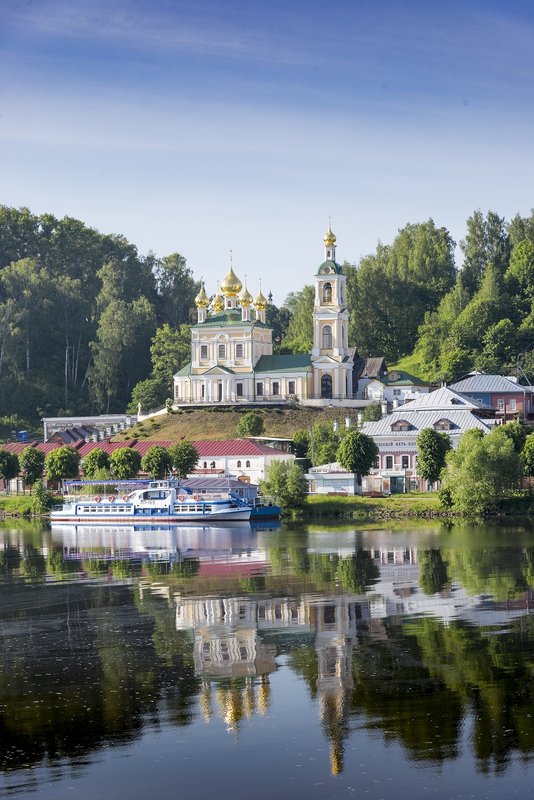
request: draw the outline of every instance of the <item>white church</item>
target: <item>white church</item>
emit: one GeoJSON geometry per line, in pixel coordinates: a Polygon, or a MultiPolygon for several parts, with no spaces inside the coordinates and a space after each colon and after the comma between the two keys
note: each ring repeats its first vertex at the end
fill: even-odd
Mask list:
{"type": "Polygon", "coordinates": [[[297,401],[311,404],[334,403],[345,405],[352,397],[353,350],[348,347],[348,328],[349,316],[346,306],[346,280],[341,267],[336,261],[336,238],[330,227],[324,237],[325,257],[315,276],[315,298],[313,316],[313,349],[307,354],[273,355],[272,329],[266,323],[267,300],[260,290],[254,299],[231,267],[211,301],[203,284],[195,300],[199,318],[191,331],[191,361],[174,376],[174,406],[197,404],[258,404],[267,405],[297,401]]]}

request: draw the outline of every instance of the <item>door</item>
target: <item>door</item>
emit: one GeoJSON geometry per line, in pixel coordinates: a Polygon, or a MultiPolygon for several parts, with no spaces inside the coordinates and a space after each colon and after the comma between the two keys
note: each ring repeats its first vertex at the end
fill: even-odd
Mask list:
{"type": "Polygon", "coordinates": [[[331,375],[327,374],[322,376],[321,381],[321,398],[326,399],[332,399],[332,379],[331,375]]]}

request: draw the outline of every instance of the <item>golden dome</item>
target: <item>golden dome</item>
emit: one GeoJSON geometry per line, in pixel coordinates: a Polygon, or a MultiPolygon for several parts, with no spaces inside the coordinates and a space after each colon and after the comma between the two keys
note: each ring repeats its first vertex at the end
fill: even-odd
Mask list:
{"type": "Polygon", "coordinates": [[[201,281],[201,288],[199,292],[195,298],[195,303],[198,308],[207,308],[210,302],[205,290],[204,283],[205,282],[201,281]]]}
{"type": "Polygon", "coordinates": [[[261,310],[265,310],[268,304],[267,300],[260,289],[259,293],[254,300],[254,305],[256,309],[261,310]]]}
{"type": "Polygon", "coordinates": [[[230,267],[230,270],[224,278],[221,284],[221,288],[223,293],[226,297],[231,297],[235,296],[240,292],[242,288],[242,284],[239,278],[235,274],[232,267],[230,267]]]}
{"type": "Polygon", "coordinates": [[[239,298],[242,307],[248,307],[252,304],[253,300],[252,296],[245,285],[245,286],[239,298]]]}
{"type": "Polygon", "coordinates": [[[323,239],[325,246],[333,246],[336,242],[336,237],[334,233],[332,231],[330,225],[329,228],[325,235],[324,235],[323,239]]]}
{"type": "Polygon", "coordinates": [[[219,313],[223,311],[225,307],[224,300],[220,293],[219,285],[217,285],[217,292],[213,299],[211,303],[212,309],[215,313],[219,313]]]}

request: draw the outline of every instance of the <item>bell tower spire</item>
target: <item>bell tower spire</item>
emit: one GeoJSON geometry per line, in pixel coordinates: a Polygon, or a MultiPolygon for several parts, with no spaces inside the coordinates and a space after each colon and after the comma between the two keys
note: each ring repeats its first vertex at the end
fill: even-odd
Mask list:
{"type": "Polygon", "coordinates": [[[331,219],[329,216],[329,225],[328,230],[324,236],[323,240],[325,248],[325,261],[335,261],[336,241],[336,237],[331,228],[331,219]]]}

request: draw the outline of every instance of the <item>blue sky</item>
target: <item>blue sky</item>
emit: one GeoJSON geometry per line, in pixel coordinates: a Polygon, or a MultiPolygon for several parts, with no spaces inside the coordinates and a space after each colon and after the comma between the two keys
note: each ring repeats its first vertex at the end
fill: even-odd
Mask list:
{"type": "Polygon", "coordinates": [[[534,204],[534,10],[530,2],[357,0],[324,2],[296,0],[103,2],[96,0],[0,0],[0,203],[77,217],[102,231],[122,233],[144,253],[151,249],[161,256],[179,250],[198,277],[205,276],[208,292],[226,271],[231,249],[235,270],[255,291],[261,277],[264,290],[272,289],[277,303],[310,280],[323,254],[322,238],[330,215],[338,240],[338,258],[353,261],[374,250],[378,240],[389,243],[403,224],[429,219],[448,228],[457,242],[465,235],[465,221],[475,208],[494,210],[509,219],[518,211],[526,216],[534,204]]]}

